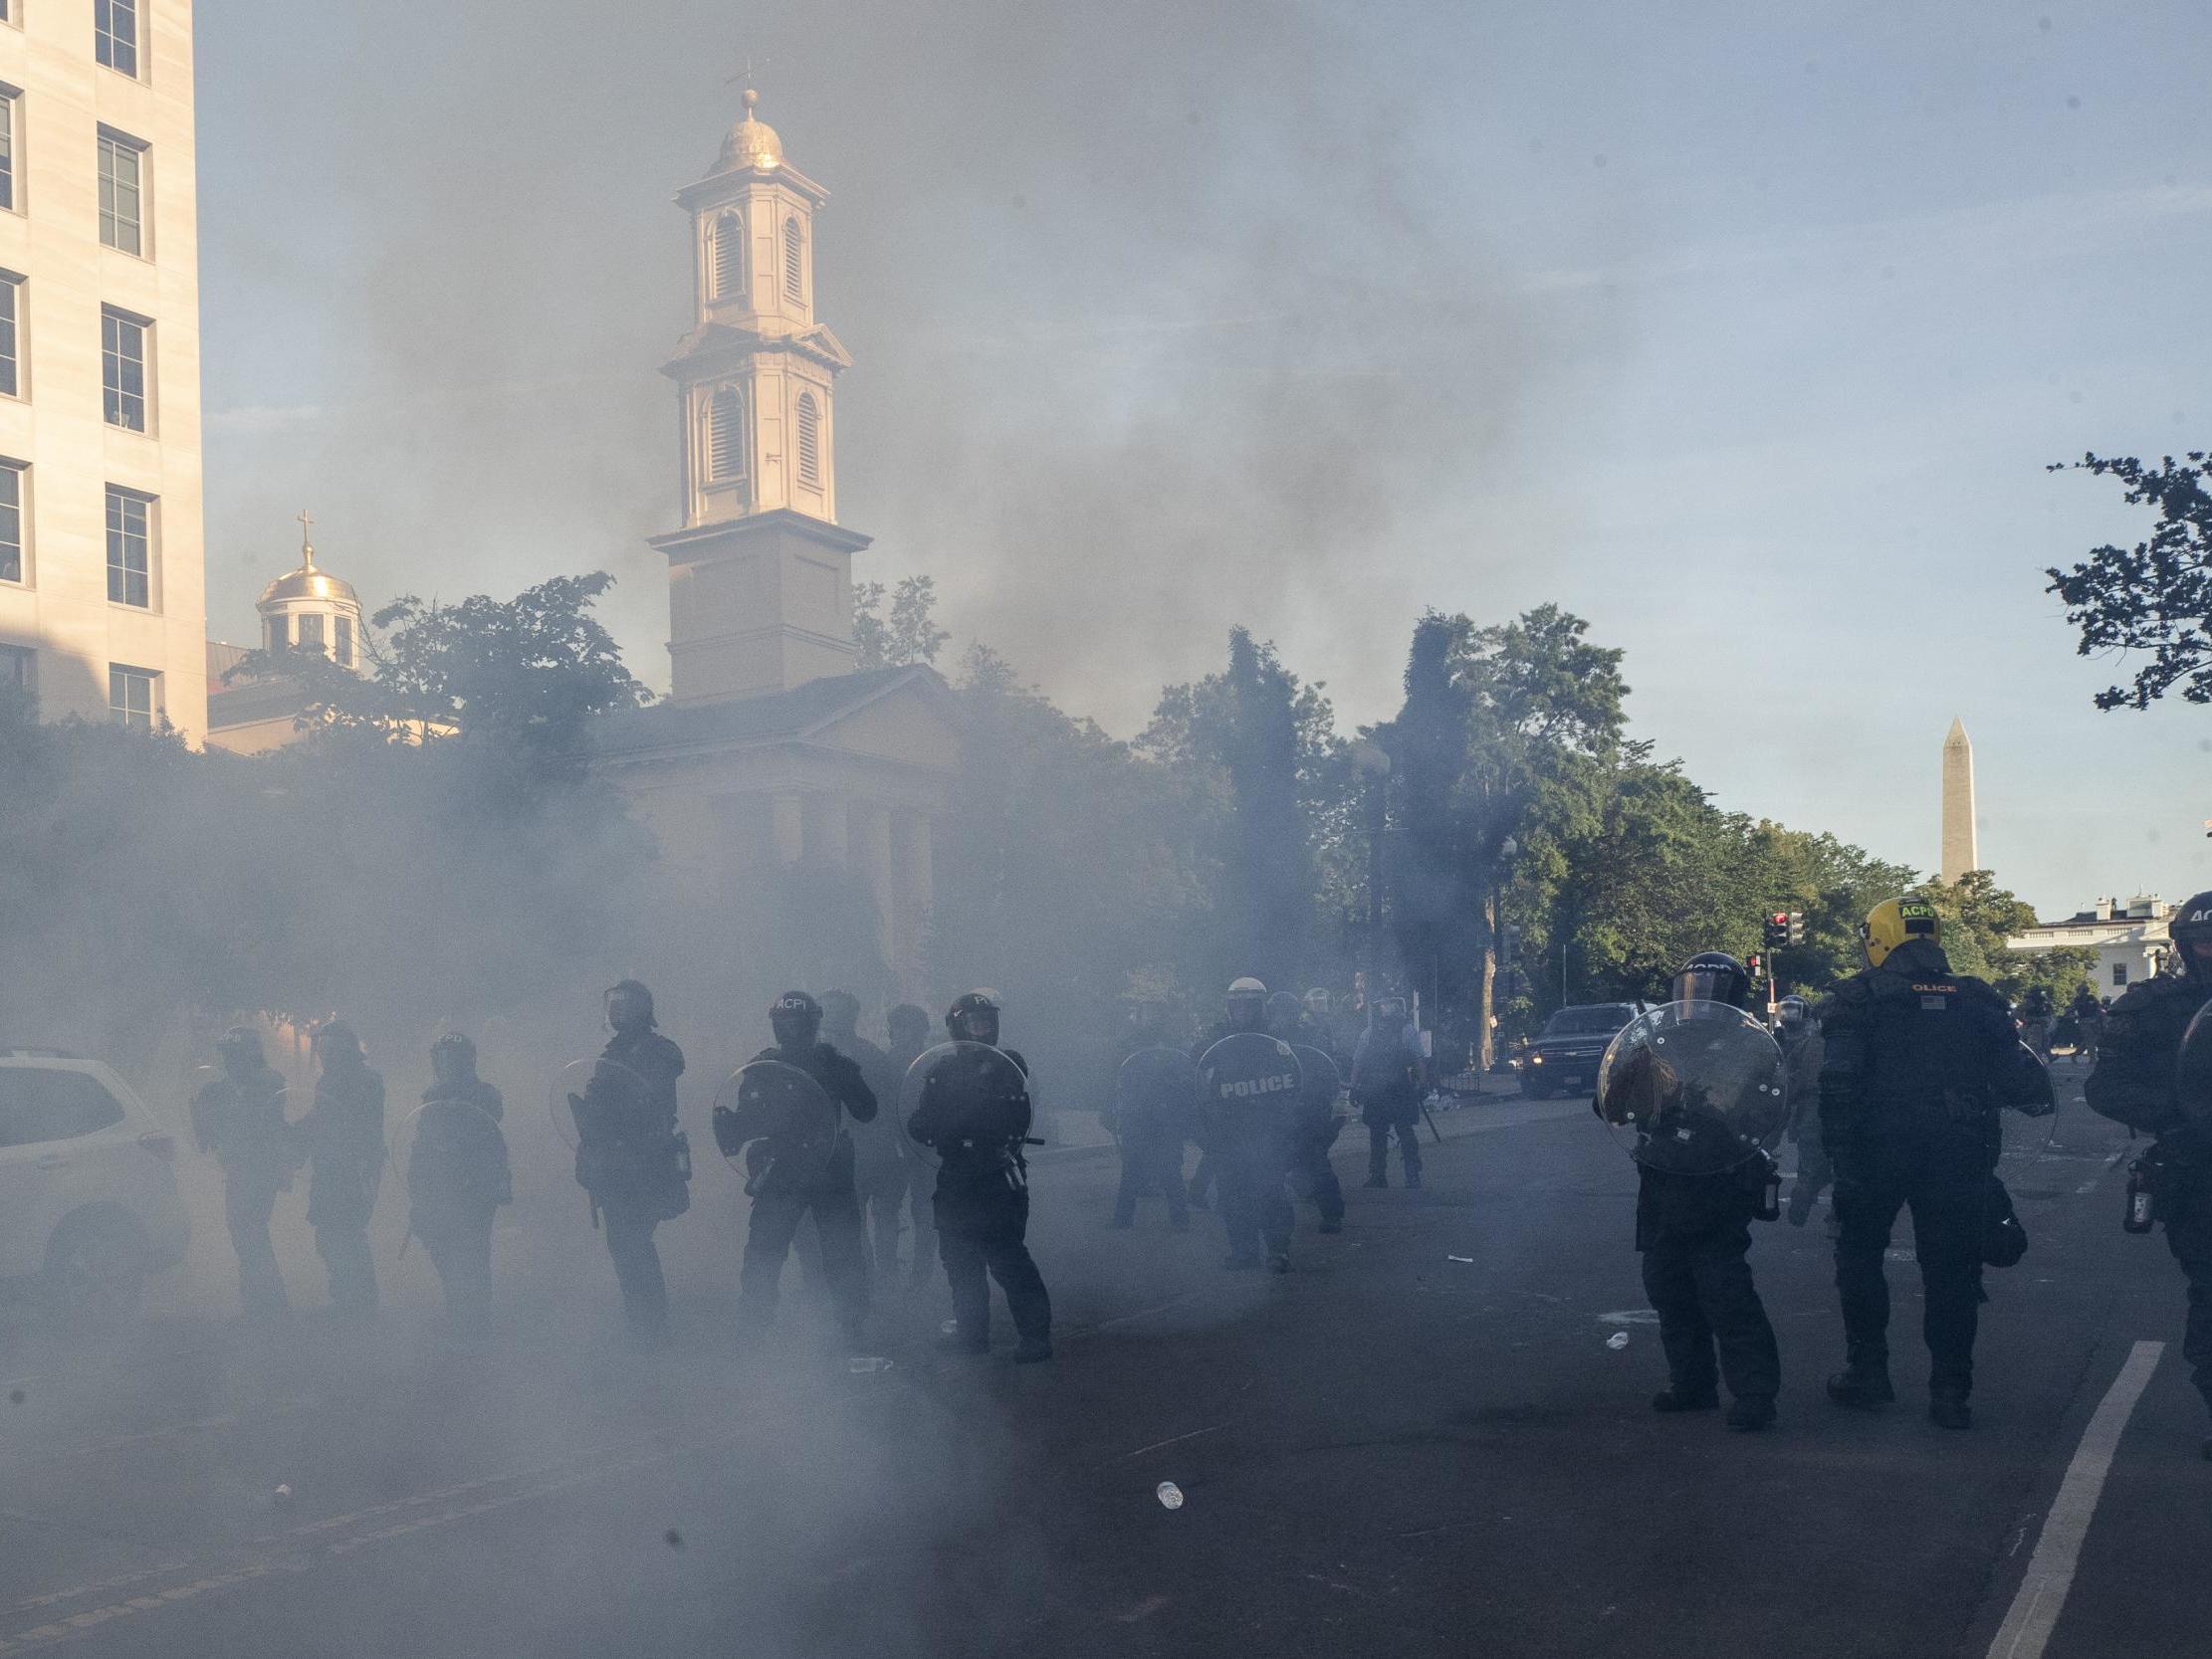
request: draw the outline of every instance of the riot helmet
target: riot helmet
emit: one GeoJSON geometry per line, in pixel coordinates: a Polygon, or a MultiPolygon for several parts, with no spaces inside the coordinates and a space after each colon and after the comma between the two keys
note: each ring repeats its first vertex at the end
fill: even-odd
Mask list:
{"type": "Polygon", "coordinates": [[[835,1039],[850,1039],[856,1036],[861,1006],[859,998],[852,992],[841,987],[833,987],[822,992],[820,999],[822,1028],[835,1039]]]}
{"type": "Polygon", "coordinates": [[[360,1062],[363,1058],[362,1049],[357,1036],[350,1025],[342,1020],[332,1019],[319,1026],[313,1036],[313,1051],[324,1068],[360,1062]]]}
{"type": "Polygon", "coordinates": [[[648,1031],[656,1026],[653,997],[648,987],[636,979],[624,979],[608,989],[605,995],[606,1022],[617,1032],[648,1031]]]}
{"type": "Polygon", "coordinates": [[[1751,977],[1743,962],[1725,952],[1709,951],[1692,956],[1676,975],[1672,987],[1672,999],[1679,1002],[1705,1001],[1722,1002],[1739,1009],[1747,1008],[1750,1000],[1751,977]]]}
{"type": "Polygon", "coordinates": [[[228,1068],[238,1071],[254,1071],[262,1069],[266,1064],[261,1036],[251,1026],[239,1025],[228,1029],[217,1042],[217,1053],[228,1068]]]}
{"type": "Polygon", "coordinates": [[[996,1046],[999,1034],[1001,1004],[995,991],[979,988],[963,994],[954,1001],[944,1020],[952,1040],[977,1042],[996,1046]]]}
{"type": "Polygon", "coordinates": [[[475,1077],[477,1062],[477,1049],[471,1038],[459,1032],[449,1032],[437,1038],[430,1047],[430,1059],[434,1076],[442,1082],[460,1082],[475,1077]]]}
{"type": "Polygon", "coordinates": [[[1295,994],[1285,991],[1268,994],[1264,1005],[1266,1030],[1272,1035],[1287,1040],[1300,1034],[1304,1005],[1295,994]]]}
{"type": "Polygon", "coordinates": [[[824,1017],[824,1006],[804,990],[792,989],[784,992],[773,1002],[769,1011],[770,1023],[778,1046],[787,1049],[811,1047],[817,1040],[824,1017]]]}
{"type": "Polygon", "coordinates": [[[1316,987],[1308,990],[1303,999],[1303,1005],[1306,1016],[1318,1026],[1326,1026],[1330,1019],[1332,1011],[1332,1001],[1329,991],[1324,987],[1316,987]]]}
{"type": "Polygon", "coordinates": [[[1869,967],[1880,967],[1891,951],[1911,939],[1924,939],[1934,944],[1940,945],[1940,922],[1934,906],[1923,899],[1904,897],[1886,901],[1875,907],[1869,914],[1861,929],[1864,951],[1869,967]]]}
{"type": "Polygon", "coordinates": [[[1243,976],[1233,981],[1226,991],[1226,1020],[1231,1031],[1260,1031],[1265,1023],[1267,989],[1263,982],[1251,976],[1243,976]]]}
{"type": "Polygon", "coordinates": [[[895,1047],[911,1047],[918,1050],[927,1045],[930,1026],[930,1020],[926,1010],[912,1003],[902,1003],[891,1008],[886,1017],[888,1036],[895,1047]]]}
{"type": "Polygon", "coordinates": [[[2197,984],[2212,982],[2212,890],[2199,893],[2176,908],[2171,914],[2168,925],[2169,936],[2182,973],[2197,984]]]}
{"type": "Polygon", "coordinates": [[[1370,1006],[1371,1023],[1380,1024],[1388,1023],[1403,1024],[1408,1018],[1406,998],[1396,995],[1386,995],[1370,1006]]]}
{"type": "Polygon", "coordinates": [[[1130,1005],[1128,1021],[1132,1036],[1137,1039],[1152,1044],[1158,1043],[1164,1034],[1167,1017],[1166,1004],[1158,998],[1143,997],[1135,1000],[1130,1005]]]}
{"type": "Polygon", "coordinates": [[[1778,1008],[1779,1023],[1783,1032],[1794,1034],[1806,1028],[1810,1021],[1811,1012],[1810,1005],[1804,997],[1794,994],[1781,998],[1778,1008]]]}

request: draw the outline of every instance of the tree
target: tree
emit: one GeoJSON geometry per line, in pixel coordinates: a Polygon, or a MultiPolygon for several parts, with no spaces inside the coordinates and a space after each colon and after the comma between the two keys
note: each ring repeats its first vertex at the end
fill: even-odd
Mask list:
{"type": "Polygon", "coordinates": [[[916,574],[900,581],[885,610],[886,589],[881,582],[862,583],[854,588],[854,638],[859,650],[859,667],[864,670],[919,664],[933,665],[950,634],[933,621],[937,597],[932,576],[916,574]]]}
{"type": "Polygon", "coordinates": [[[2010,950],[2005,941],[2036,925],[2034,908],[1997,885],[1990,871],[1970,871],[1953,885],[1931,880],[1912,890],[1912,896],[1925,899],[1935,907],[1942,922],[1942,945],[1954,970],[1987,979],[2005,996],[2016,999],[2031,987],[2043,987],[2062,1004],[2083,981],[2094,978],[2097,963],[2094,951],[2079,946],[2032,952],[2010,950]]]}
{"type": "Polygon", "coordinates": [[[2155,506],[2158,516],[2148,537],[2128,548],[2102,544],[2070,570],[2048,568],[2049,586],[2068,605],[2067,621],[2081,630],[2078,654],[2148,651],[2152,659],[2136,671],[2130,687],[2113,686],[2096,695],[2099,709],[2146,708],[2178,684],[2186,702],[2212,704],[2212,495],[2204,486],[2212,452],[2189,452],[2183,464],[2165,456],[2154,470],[2133,457],[2103,458],[2090,454],[2072,468],[2117,479],[2129,506],[2155,506]]]}

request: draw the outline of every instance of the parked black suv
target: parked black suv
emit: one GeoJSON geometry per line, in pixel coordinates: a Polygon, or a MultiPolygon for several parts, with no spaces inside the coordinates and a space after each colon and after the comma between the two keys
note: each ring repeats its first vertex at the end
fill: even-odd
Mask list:
{"type": "Polygon", "coordinates": [[[1614,1035],[1635,1018],[1638,1010],[1634,1003],[1618,1002],[1563,1007],[1552,1014],[1538,1035],[1530,1041],[1520,1063],[1521,1091],[1528,1098],[1546,1099],[1575,1092],[1594,1092],[1599,1064],[1614,1035]]]}

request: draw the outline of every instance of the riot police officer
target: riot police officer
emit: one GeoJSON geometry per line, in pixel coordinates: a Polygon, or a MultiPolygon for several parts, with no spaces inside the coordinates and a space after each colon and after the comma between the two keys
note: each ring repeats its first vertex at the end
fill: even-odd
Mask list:
{"type": "Polygon", "coordinates": [[[1819,1135],[1819,1078],[1822,1048],[1818,1023],[1813,1019],[1811,1006],[1803,996],[1789,995],[1779,1002],[1777,1036],[1784,1057],[1789,1116],[1787,1136],[1798,1150],[1797,1170],[1786,1214],[1792,1226],[1803,1227],[1823,1192],[1833,1183],[1834,1170],[1819,1135]]]}
{"type": "Polygon", "coordinates": [[[1923,1333],[1930,1353],[1929,1416],[1939,1426],[1960,1430],[1971,1426],[1972,1353],[1978,1320],[1984,1232],[1999,1201],[1994,1174],[2001,1145],[1997,1109],[2050,1110],[2050,1079],[2017,1038],[2005,1000],[1983,980],[1953,973],[1940,944],[1939,921],[1932,904],[1907,897],[1874,907],[1862,931],[1867,968],[1842,982],[1821,1010],[1820,1127],[1836,1171],[1836,1276],[1846,1330],[1847,1367],[1830,1378],[1827,1390],[1839,1404],[1868,1410],[1893,1401],[1886,1341],[1890,1301],[1882,1262],[1898,1211],[1910,1206],[1924,1295],[1923,1333]]]}
{"type": "Polygon", "coordinates": [[[1289,1154],[1291,1183],[1313,1201],[1320,1216],[1319,1233],[1341,1233],[1346,1208],[1341,1186],[1329,1157],[1343,1124],[1335,1109],[1341,1082],[1333,1057],[1326,1050],[1327,1035],[1309,1020],[1305,1004],[1288,992],[1270,994],[1265,1003],[1268,1033],[1294,1048],[1301,1064],[1302,1087],[1289,1154]]]}
{"type": "MultiPolygon", "coordinates": [[[[1719,1380],[1725,1379],[1733,1402],[1725,1420],[1731,1429],[1757,1432],[1773,1424],[1781,1374],[1776,1338],[1748,1266],[1751,1221],[1773,1213],[1763,1207],[1774,1165],[1763,1149],[1741,1158],[1732,1149],[1723,1167],[1681,1171],[1648,1160],[1640,1142],[1636,1241],[1647,1295],[1659,1318],[1670,1384],[1651,1402],[1657,1412],[1679,1413],[1717,1408],[1719,1380]]],[[[1686,1008],[1673,1033],[1679,1068],[1695,1064],[1699,1044],[1732,1041],[1744,1032],[1774,1053],[1753,1027],[1697,1005],[1721,1004],[1738,1011],[1748,1009],[1752,981],[1743,963],[1725,952],[1704,952],[1689,958],[1672,983],[1673,1000],[1686,1008]]]]}
{"type": "MultiPolygon", "coordinates": [[[[2179,971],[2130,985],[2110,1010],[2085,1091],[2089,1105],[2100,1114],[2156,1139],[2137,1164],[2135,1181],[2149,1190],[2153,1218],[2164,1223],[2168,1246],[2186,1278],[2188,1311],[2182,1347],[2197,1388],[2212,1408],[2212,1141],[2203,1112],[2183,1115],[2177,1091],[2176,1060],[2190,1022],[2212,999],[2212,890],[2177,906],[2167,924],[2179,971]]],[[[2212,1439],[2207,1439],[2202,1453],[2212,1459],[2212,1439]]]]}
{"type": "Polygon", "coordinates": [[[1217,1169],[1221,1214],[1229,1252],[1222,1265],[1231,1271],[1257,1268],[1263,1260],[1277,1274],[1290,1271],[1289,1245],[1294,1217],[1286,1187],[1300,1119],[1302,1068],[1290,1046],[1266,1035],[1267,988],[1260,980],[1246,975],[1232,982],[1226,993],[1226,1033],[1202,1056],[1201,1141],[1217,1169]]]}
{"type": "Polygon", "coordinates": [[[216,1156],[225,1176],[225,1218],[238,1261],[241,1307],[248,1319],[270,1319],[288,1311],[286,1290],[269,1233],[276,1195],[288,1186],[295,1161],[285,1111],[284,1080],[266,1064],[260,1036],[251,1027],[231,1028],[217,1043],[222,1073],[195,1093],[189,1110],[198,1150],[216,1156]]]}
{"type": "Polygon", "coordinates": [[[605,994],[605,1019],[612,1032],[584,1095],[568,1097],[579,1135],[574,1174],[591,1198],[595,1220],[602,1218],[630,1340],[640,1348],[664,1348],[668,1341],[668,1306],[665,1280],[653,1233],[658,1225],[689,1209],[689,1148],[677,1129],[676,1081],[686,1066],[680,1047],[657,1030],[652,992],[639,981],[626,978],[605,994]]]}
{"type": "MultiPolygon", "coordinates": [[[[906,1205],[912,1233],[912,1252],[908,1267],[907,1289],[915,1292],[931,1280],[931,1266],[937,1255],[933,1209],[923,1156],[909,1140],[901,1148],[908,1170],[906,1205]]],[[[910,1068],[929,1045],[932,1021],[926,1010],[910,1002],[894,1006],[885,1017],[890,1046],[887,1055],[887,1074],[903,1082],[910,1068]]],[[[898,1089],[880,1099],[884,1117],[893,1118],[892,1105],[899,1097],[898,1089]]],[[[901,1135],[906,1131],[903,1124],[892,1125],[901,1135]]]]}
{"type": "Polygon", "coordinates": [[[868,1304],[866,1246],[856,1189],[853,1140],[840,1118],[864,1124],[877,1117],[878,1103],[858,1063],[819,1038],[824,1016],[821,1004],[801,989],[779,995],[769,1011],[775,1044],[757,1055],[754,1063],[774,1062],[805,1073],[819,1088],[841,1120],[819,1147],[808,1142],[790,1125],[772,1122],[744,1107],[716,1114],[716,1139],[726,1152],[760,1138],[765,1143],[765,1161],[754,1177],[752,1209],[742,1271],[739,1316],[741,1326],[757,1333],[772,1324],[778,1301],[780,1277],[798,1226],[810,1213],[819,1238],[823,1274],[847,1343],[857,1353],[868,1304]]]}
{"type": "Polygon", "coordinates": [[[1188,1057],[1167,1045],[1166,1006],[1148,998],[1133,1005],[1112,1104],[1100,1113],[1105,1128],[1115,1137],[1122,1169],[1110,1224],[1117,1229],[1132,1226],[1139,1196],[1156,1191],[1167,1203],[1172,1227],[1179,1232],[1188,1230],[1189,1214],[1183,1170],[1184,1149],[1196,1101],[1196,1074],[1188,1057]]]}
{"type": "Polygon", "coordinates": [[[410,1235],[422,1241],[439,1279],[451,1325],[462,1336],[481,1336],[490,1323],[492,1230],[497,1209],[513,1199],[508,1147],[500,1126],[505,1107],[500,1092],[477,1075],[477,1051],[472,1039],[458,1032],[441,1035],[430,1048],[433,1082],[424,1090],[406,1165],[410,1235]]]}
{"type": "Polygon", "coordinates": [[[378,1192],[385,1155],[383,1129],[386,1092],[380,1075],[367,1065],[358,1038],[349,1025],[334,1019],[316,1030],[312,1046],[320,1068],[313,1107],[295,1128],[312,1164],[307,1218],[316,1231],[317,1251],[326,1264],[332,1310],[342,1318],[367,1321],[377,1313],[377,1284],[367,1232],[378,1192]]]}
{"type": "Polygon", "coordinates": [[[991,1309],[986,1272],[999,1284],[1019,1338],[1014,1360],[1031,1363],[1051,1358],[1049,1296],[1024,1240],[1030,1199],[1022,1150],[1032,1120],[1025,1061],[1016,1050],[999,1051],[1013,1075],[982,1050],[997,1050],[1001,1009],[995,993],[980,989],[963,994],[952,1003],[944,1023],[957,1049],[933,1063],[919,1085],[919,1103],[908,1119],[908,1134],[941,1157],[933,1204],[940,1254],[954,1302],[956,1330],[940,1344],[957,1351],[983,1354],[989,1348],[991,1309]]]}
{"type": "Polygon", "coordinates": [[[1369,1188],[1387,1188],[1388,1152],[1393,1132],[1397,1135],[1406,1188],[1421,1187],[1423,1162],[1418,1134],[1426,1074],[1419,1033],[1409,1019],[1403,998],[1388,997],[1371,1004],[1369,1023],[1358,1040],[1352,1064],[1351,1091],[1353,1104],[1360,1109],[1370,1137],[1369,1188]]]}
{"type": "Polygon", "coordinates": [[[868,1263],[878,1286],[895,1278],[898,1272],[898,1246],[902,1212],[908,1197],[911,1161],[902,1128],[888,1107],[896,1101],[903,1072],[884,1050],[858,1034],[860,1000],[849,990],[830,988],[821,994],[821,1030],[826,1044],[855,1063],[880,1110],[865,1120],[854,1114],[849,1131],[853,1147],[855,1195],[863,1218],[865,1239],[869,1239],[868,1263]]]}

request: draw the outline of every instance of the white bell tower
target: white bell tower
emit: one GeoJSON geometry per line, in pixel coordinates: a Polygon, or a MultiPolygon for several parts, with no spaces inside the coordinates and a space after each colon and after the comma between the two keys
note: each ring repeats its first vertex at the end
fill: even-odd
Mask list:
{"type": "Polygon", "coordinates": [[[857,658],[851,632],[851,556],[871,540],[835,523],[834,381],[852,361],[834,335],[815,320],[813,227],[827,193],[785,162],[777,133],[755,115],[758,94],[748,88],[745,116],[728,134],[713,172],[676,198],[692,219],[695,283],[695,324],[664,368],[682,390],[682,527],[651,541],[670,560],[672,701],[694,703],[785,689],[852,669],[857,658]]]}

